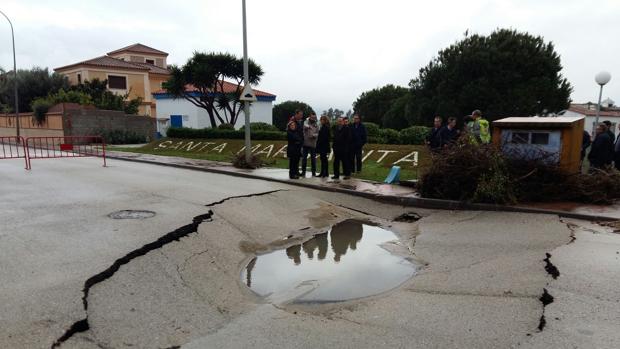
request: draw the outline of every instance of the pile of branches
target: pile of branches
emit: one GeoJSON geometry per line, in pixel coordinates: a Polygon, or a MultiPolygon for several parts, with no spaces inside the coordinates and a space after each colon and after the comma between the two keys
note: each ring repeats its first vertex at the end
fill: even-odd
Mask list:
{"type": "Polygon", "coordinates": [[[478,145],[462,141],[433,155],[432,166],[420,177],[419,190],[422,197],[474,202],[504,204],[513,204],[522,202],[570,201],[599,204],[609,204],[620,197],[620,172],[613,169],[603,170],[595,170],[588,174],[568,174],[550,161],[554,154],[511,154],[507,156],[493,145],[478,145]]]}

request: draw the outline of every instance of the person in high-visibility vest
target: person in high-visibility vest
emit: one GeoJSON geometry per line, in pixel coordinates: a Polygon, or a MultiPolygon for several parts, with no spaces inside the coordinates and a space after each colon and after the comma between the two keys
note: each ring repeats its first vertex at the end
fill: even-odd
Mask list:
{"type": "Polygon", "coordinates": [[[480,110],[474,110],[471,116],[471,120],[467,124],[468,131],[475,141],[483,144],[487,144],[491,142],[490,125],[487,119],[482,118],[482,114],[480,110]]]}

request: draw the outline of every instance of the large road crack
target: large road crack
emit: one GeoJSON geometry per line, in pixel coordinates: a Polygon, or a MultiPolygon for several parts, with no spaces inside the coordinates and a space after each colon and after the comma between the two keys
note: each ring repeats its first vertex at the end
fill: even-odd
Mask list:
{"type": "MultiPolygon", "coordinates": [[[[139,257],[143,256],[150,252],[161,248],[170,243],[197,232],[199,225],[204,222],[208,222],[212,221],[213,211],[209,210],[207,213],[199,215],[193,218],[192,222],[162,236],[156,240],[130,252],[112,263],[112,265],[103,271],[87,279],[84,283],[82,301],[86,317],[73,323],[52,345],[51,348],[56,348],[76,334],[88,331],[90,327],[88,320],[88,296],[93,286],[110,278],[124,265],[139,257]]],[[[247,198],[272,194],[281,191],[285,191],[280,189],[264,192],[237,196],[233,196],[205,205],[205,207],[214,207],[232,199],[247,198]]]]}

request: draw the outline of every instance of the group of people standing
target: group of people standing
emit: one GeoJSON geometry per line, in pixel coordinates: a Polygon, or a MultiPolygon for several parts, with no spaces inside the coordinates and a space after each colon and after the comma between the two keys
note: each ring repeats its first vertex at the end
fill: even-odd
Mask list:
{"type": "Polygon", "coordinates": [[[321,115],[319,122],[315,113],[311,113],[305,121],[301,110],[297,110],[287,125],[287,138],[288,142],[287,155],[289,162],[289,179],[298,179],[306,176],[307,163],[309,155],[312,176],[324,178],[329,177],[329,156],[333,148],[334,155],[333,174],[332,179],[340,179],[341,169],[345,179],[349,179],[352,173],[361,172],[363,147],[367,142],[367,133],[359,115],[353,115],[353,122],[351,126],[347,117],[338,118],[333,137],[330,120],[326,115],[321,115]],[[317,166],[316,157],[318,153],[320,160],[320,171],[317,175],[317,166]],[[301,161],[301,171],[299,166],[301,161]]]}
{"type": "Polygon", "coordinates": [[[601,169],[610,167],[613,163],[616,169],[620,170],[620,134],[617,138],[612,129],[612,123],[607,120],[597,125],[595,132],[594,139],[591,138],[587,131],[584,131],[582,146],[582,151],[581,155],[583,160],[587,151],[587,148],[590,147],[590,151],[588,155],[588,159],[590,163],[590,167],[594,169],[601,169]]]}
{"type": "Polygon", "coordinates": [[[471,115],[464,117],[464,129],[460,131],[457,127],[457,119],[453,117],[448,117],[446,125],[443,125],[443,118],[439,116],[435,116],[433,127],[426,138],[426,143],[432,152],[436,153],[448,147],[456,142],[461,136],[468,135],[471,141],[481,144],[486,144],[490,143],[491,139],[489,122],[483,118],[480,110],[474,110],[471,115]]]}

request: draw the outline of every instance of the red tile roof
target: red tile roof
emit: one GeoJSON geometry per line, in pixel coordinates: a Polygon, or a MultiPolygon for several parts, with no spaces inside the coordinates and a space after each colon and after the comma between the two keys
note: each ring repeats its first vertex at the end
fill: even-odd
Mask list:
{"type": "Polygon", "coordinates": [[[87,60],[73,64],[61,67],[55,68],[54,71],[65,70],[76,66],[85,65],[99,67],[111,68],[131,70],[139,70],[146,71],[151,70],[147,67],[143,67],[131,62],[127,62],[122,60],[107,56],[101,56],[91,59],[87,60]]]}
{"type": "Polygon", "coordinates": [[[131,45],[109,52],[108,51],[108,55],[112,55],[124,52],[130,52],[147,54],[158,55],[168,56],[168,53],[164,52],[142,44],[138,43],[131,45]]]}
{"type": "MultiPolygon", "coordinates": [[[[223,88],[225,93],[233,93],[237,91],[237,85],[228,81],[224,81],[224,85],[223,88]]],[[[267,97],[276,97],[276,95],[266,92],[254,89],[253,90],[256,96],[267,97]]],[[[190,84],[185,86],[185,92],[199,92],[197,88],[190,84]]],[[[166,94],[167,92],[164,88],[153,93],[155,94],[166,94]]],[[[240,85],[240,90],[243,90],[244,85],[240,85]]]]}
{"type": "Polygon", "coordinates": [[[148,68],[150,73],[168,75],[171,73],[166,69],[162,68],[149,63],[130,62],[133,64],[146,68],[148,68]]]}
{"type": "Polygon", "coordinates": [[[155,74],[162,74],[169,75],[169,70],[146,63],[129,62],[108,56],[102,56],[65,66],[56,68],[55,71],[64,70],[83,65],[95,67],[110,68],[116,69],[131,70],[148,71],[155,74]]]}
{"type": "MultiPolygon", "coordinates": [[[[589,116],[596,116],[596,110],[589,109],[585,107],[575,105],[571,105],[569,109],[570,111],[584,115],[589,116]]],[[[602,108],[602,109],[599,114],[600,117],[620,117],[620,109],[614,108],[610,110],[610,109],[604,110],[607,108],[602,108]]]]}

